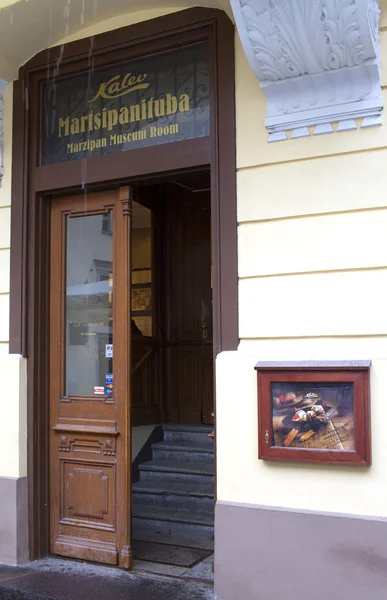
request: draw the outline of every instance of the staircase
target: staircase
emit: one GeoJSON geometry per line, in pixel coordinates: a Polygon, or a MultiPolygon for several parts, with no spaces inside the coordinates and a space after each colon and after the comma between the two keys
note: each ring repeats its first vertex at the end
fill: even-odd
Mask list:
{"type": "Polygon", "coordinates": [[[152,445],[152,460],[139,465],[140,478],[132,487],[132,541],[134,558],[153,557],[147,559],[164,563],[163,555],[170,564],[179,564],[189,549],[200,549],[210,554],[213,549],[214,527],[214,441],[208,437],[213,428],[205,425],[168,424],[163,426],[164,440],[152,445]]]}

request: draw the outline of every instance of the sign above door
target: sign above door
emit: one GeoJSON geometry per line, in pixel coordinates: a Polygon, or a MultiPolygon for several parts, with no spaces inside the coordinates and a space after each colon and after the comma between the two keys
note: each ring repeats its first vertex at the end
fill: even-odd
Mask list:
{"type": "Polygon", "coordinates": [[[51,164],[161,144],[203,137],[210,135],[210,87],[207,43],[201,43],[143,59],[135,62],[125,62],[100,70],[93,70],[70,78],[52,79],[42,88],[41,147],[41,165],[51,164]]]}

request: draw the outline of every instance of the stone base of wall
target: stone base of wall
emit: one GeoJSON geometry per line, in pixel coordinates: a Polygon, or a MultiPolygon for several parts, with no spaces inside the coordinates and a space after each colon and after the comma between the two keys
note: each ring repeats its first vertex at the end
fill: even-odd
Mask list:
{"type": "Polygon", "coordinates": [[[217,502],[216,508],[215,531],[215,592],[217,600],[336,600],[363,600],[367,598],[374,600],[386,600],[387,590],[387,520],[329,514],[320,514],[267,507],[217,502]]]}
{"type": "Polygon", "coordinates": [[[0,477],[0,563],[11,565],[16,565],[28,561],[28,522],[27,499],[27,478],[14,478],[0,477]]]}

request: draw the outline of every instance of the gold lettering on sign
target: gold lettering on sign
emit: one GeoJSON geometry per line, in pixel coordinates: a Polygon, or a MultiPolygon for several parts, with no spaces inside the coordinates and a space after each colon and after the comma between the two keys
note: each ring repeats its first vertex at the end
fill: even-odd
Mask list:
{"type": "Polygon", "coordinates": [[[148,75],[146,74],[142,74],[135,76],[128,72],[122,79],[120,75],[115,76],[106,82],[101,83],[96,95],[88,103],[92,103],[100,97],[107,99],[111,99],[119,97],[140,89],[147,89],[150,84],[148,83],[143,83],[148,75]]]}
{"type": "MultiPolygon", "coordinates": [[[[137,142],[147,140],[148,137],[153,138],[167,137],[175,135],[179,133],[179,124],[173,124],[160,127],[151,126],[147,129],[141,129],[138,131],[116,134],[112,133],[109,138],[104,137],[94,140],[89,140],[82,142],[67,142],[67,154],[72,154],[86,151],[91,152],[94,150],[109,146],[113,146],[137,142]]],[[[101,323],[86,323],[82,324],[74,324],[73,327],[79,327],[88,325],[93,326],[101,325],[101,323]]],[[[95,335],[95,333],[82,333],[79,335],[95,335]]]]}
{"type": "MultiPolygon", "coordinates": [[[[103,108],[101,112],[95,112],[92,110],[85,115],[71,118],[68,116],[64,118],[59,117],[58,124],[58,136],[61,137],[106,129],[111,132],[118,124],[122,125],[170,115],[187,112],[190,110],[190,100],[188,94],[182,94],[178,97],[167,92],[165,99],[154,99],[154,97],[147,99],[143,99],[140,104],[134,104],[127,106],[123,106],[119,109],[113,108],[111,109],[103,108]]],[[[170,128],[177,127],[170,124],[170,128]]],[[[178,129],[174,131],[170,133],[177,133],[178,129]]]]}
{"type": "Polygon", "coordinates": [[[141,130],[139,131],[131,132],[120,134],[110,134],[110,145],[119,145],[124,143],[128,143],[145,140],[147,139],[147,130],[141,130]]]}
{"type": "Polygon", "coordinates": [[[91,152],[96,149],[99,149],[107,146],[107,142],[106,138],[101,138],[96,140],[89,140],[82,142],[77,143],[73,142],[67,144],[67,153],[69,154],[86,151],[91,152]]]}
{"type": "Polygon", "coordinates": [[[151,138],[177,134],[179,131],[179,125],[177,124],[171,124],[173,125],[168,125],[161,127],[156,127],[154,126],[150,127],[150,136],[151,138]]]}

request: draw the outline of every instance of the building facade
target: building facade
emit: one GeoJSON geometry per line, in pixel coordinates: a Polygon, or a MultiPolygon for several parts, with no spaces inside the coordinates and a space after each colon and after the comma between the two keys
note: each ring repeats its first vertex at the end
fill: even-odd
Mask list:
{"type": "MultiPolygon", "coordinates": [[[[216,423],[215,593],[220,600],[290,597],[295,588],[299,599],[385,597],[387,547],[387,446],[384,433],[387,339],[384,299],[387,254],[384,234],[387,212],[383,191],[387,136],[382,112],[386,82],[387,2],[372,0],[215,0],[202,3],[153,1],[146,7],[134,0],[126,4],[112,0],[89,7],[31,1],[4,3],[0,15],[0,76],[2,80],[2,174],[0,195],[0,368],[6,382],[0,408],[3,429],[0,438],[0,563],[17,564],[52,553],[131,567],[131,483],[127,455],[136,425],[148,427],[165,422],[216,423]],[[370,361],[370,387],[372,464],[357,466],[261,460],[258,456],[257,362],[280,368],[290,361],[299,368],[307,361],[355,366],[357,361],[370,361]],[[165,243],[170,249],[163,267],[168,284],[158,282],[158,316],[168,306],[164,347],[179,346],[172,323],[174,313],[190,315],[201,331],[200,341],[186,337],[175,365],[172,350],[165,351],[170,370],[160,398],[129,374],[130,344],[127,334],[135,325],[147,339],[157,317],[149,303],[154,255],[165,243]],[[131,87],[145,84],[151,58],[153,73],[167,73],[176,54],[175,75],[194,63],[195,86],[208,88],[192,107],[188,84],[163,88],[157,105],[146,96],[127,106],[115,100],[101,108],[66,105],[68,95],[86,87],[109,102],[131,87]],[[107,498],[100,529],[93,524],[101,507],[94,500],[85,511],[82,498],[67,498],[61,483],[62,467],[74,482],[78,455],[84,460],[78,486],[87,489],[91,467],[83,453],[100,451],[97,481],[106,480],[106,469],[115,469],[116,484],[100,488],[107,498]],[[196,298],[203,270],[211,282],[212,300],[201,290],[192,313],[180,307],[179,292],[170,273],[181,272],[188,298],[196,298]],[[175,225],[181,236],[174,239],[167,226],[149,242],[151,226],[164,202],[170,209],[159,219],[175,225]],[[181,193],[194,190],[209,221],[198,218],[189,200],[170,190],[172,182],[181,193]],[[107,398],[86,415],[80,397],[107,398]],[[200,383],[200,401],[189,392],[200,381],[215,381],[214,404],[209,386],[200,383]],[[81,298],[104,298],[84,316],[81,298]],[[107,374],[113,374],[117,403],[109,402],[107,374]],[[122,84],[129,60],[136,78],[122,84]],[[189,251],[206,247],[197,265],[189,251]],[[71,527],[79,527],[78,538],[88,543],[71,542],[71,527]],[[83,523],[76,523],[76,504],[83,507],[83,523]],[[207,55],[187,56],[204,43],[207,55]],[[95,87],[88,77],[94,72],[102,75],[95,87]],[[107,346],[115,347],[113,367],[107,346]],[[87,228],[78,221],[87,215],[87,228]]],[[[143,346],[132,337],[132,356],[145,356],[143,346]]],[[[156,357],[145,377],[158,370],[156,357]]]]}

